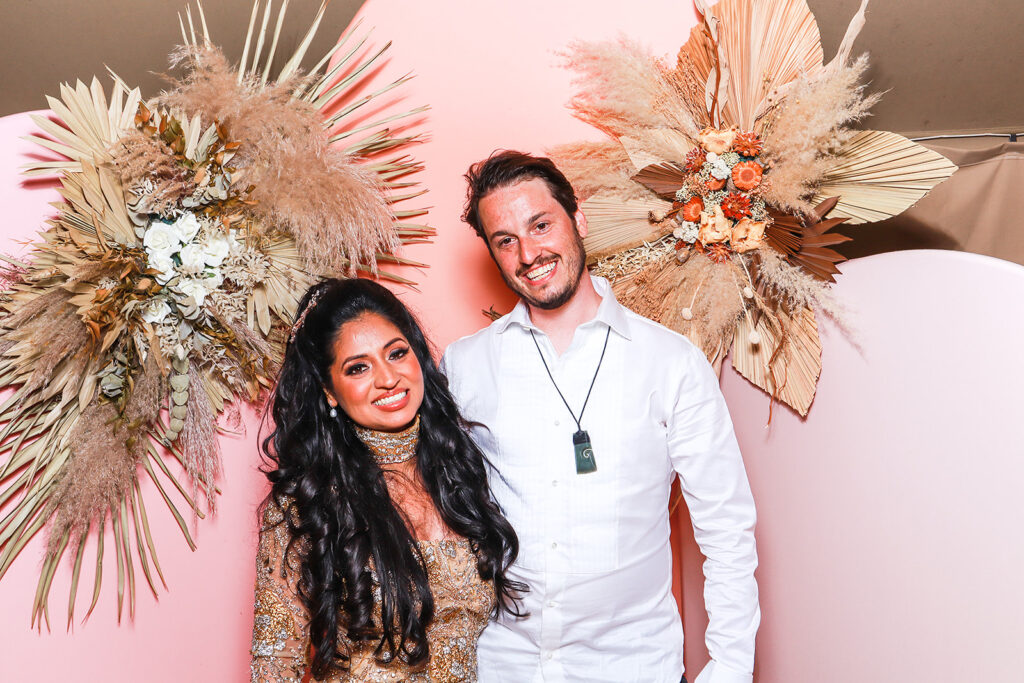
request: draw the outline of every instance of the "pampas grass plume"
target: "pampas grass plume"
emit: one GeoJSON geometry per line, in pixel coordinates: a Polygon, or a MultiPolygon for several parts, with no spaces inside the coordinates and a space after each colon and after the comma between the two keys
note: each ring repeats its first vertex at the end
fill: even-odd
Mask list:
{"type": "Polygon", "coordinates": [[[795,81],[768,126],[765,157],[771,163],[770,184],[765,194],[766,201],[784,210],[807,213],[813,209],[808,199],[814,185],[834,162],[834,155],[852,134],[849,125],[865,117],[880,95],[865,96],[859,82],[867,66],[867,56],[863,55],[852,63],[835,69],[827,69],[812,77],[804,77],[795,81]]]}
{"type": "Polygon", "coordinates": [[[232,162],[239,167],[239,183],[254,186],[251,197],[256,203],[251,209],[271,231],[275,228],[291,233],[310,269],[323,274],[354,273],[358,263],[375,268],[377,251],[393,251],[398,245],[393,215],[375,174],[330,144],[318,111],[309,103],[291,98],[301,79],[295,78],[263,86],[256,80],[237,81],[237,75],[218,48],[208,47],[201,49],[184,49],[175,54],[174,61],[188,66],[188,74],[158,100],[160,104],[191,117],[199,113],[205,126],[220,120],[233,140],[242,141],[232,162]]]}
{"type": "Polygon", "coordinates": [[[650,192],[630,178],[637,172],[621,144],[613,140],[601,142],[580,142],[561,145],[549,151],[549,156],[570,181],[580,200],[584,200],[598,193],[611,193],[623,199],[641,199],[649,196],[650,192]]]}
{"type": "Polygon", "coordinates": [[[652,105],[661,93],[661,71],[657,61],[642,45],[622,36],[618,41],[595,42],[574,41],[563,55],[567,66],[580,74],[573,80],[578,89],[568,105],[579,118],[610,134],[627,134],[634,129],[661,125],[663,121],[658,117],[652,105]]]}
{"type": "Polygon", "coordinates": [[[115,423],[118,418],[116,406],[109,402],[93,402],[80,416],[68,436],[70,455],[51,496],[54,518],[48,539],[51,552],[58,546],[65,533],[71,532],[74,549],[84,540],[84,535],[92,523],[102,523],[109,511],[118,506],[133,484],[136,476],[137,456],[126,444],[125,429],[115,430],[115,423]]]}

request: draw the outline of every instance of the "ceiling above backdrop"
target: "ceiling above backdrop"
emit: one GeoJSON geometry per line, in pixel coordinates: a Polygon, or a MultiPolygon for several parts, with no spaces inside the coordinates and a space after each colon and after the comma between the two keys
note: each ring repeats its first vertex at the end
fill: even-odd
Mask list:
{"type": "MultiPolygon", "coordinates": [[[[195,0],[0,0],[3,11],[0,33],[0,115],[47,108],[44,95],[58,95],[60,82],[89,81],[96,74],[107,88],[106,66],[130,84],[139,86],[146,97],[162,91],[165,82],[159,74],[168,72],[168,54],[183,41],[178,17],[190,4],[197,32],[200,21],[195,0]]],[[[204,0],[203,7],[211,38],[233,62],[240,59],[254,0],[204,0]]],[[[332,47],[364,2],[360,0],[331,0],[307,56],[309,67],[332,47]]],[[[321,4],[321,0],[290,0],[276,52],[275,69],[281,67],[303,38],[321,4]]],[[[275,0],[267,35],[272,36],[280,0],[275,0]]],[[[257,31],[263,15],[257,17],[257,31]]]]}
{"type": "MultiPolygon", "coordinates": [[[[972,4],[957,0],[872,0],[866,24],[853,51],[871,53],[870,90],[889,91],[875,109],[868,127],[917,135],[963,132],[1024,132],[1024,90],[1020,70],[1024,60],[1024,17],[1017,0],[989,0],[972,4]]],[[[104,73],[104,64],[148,93],[159,91],[162,81],[153,73],[165,70],[168,51],[181,41],[177,15],[186,3],[172,0],[25,0],[3,3],[4,20],[0,32],[0,115],[46,107],[44,94],[55,94],[59,83],[104,73]]],[[[210,0],[204,5],[211,34],[229,56],[239,57],[252,4],[250,0],[210,0]]],[[[826,59],[831,58],[861,0],[807,0],[821,27],[826,59]]],[[[359,0],[332,0],[311,54],[324,54],[363,3],[359,0]]],[[[278,54],[289,54],[318,8],[320,0],[291,0],[278,54]]],[[[571,25],[566,32],[567,43],[571,37],[571,25]]],[[[680,45],[687,36],[681,31],[680,45]]]]}

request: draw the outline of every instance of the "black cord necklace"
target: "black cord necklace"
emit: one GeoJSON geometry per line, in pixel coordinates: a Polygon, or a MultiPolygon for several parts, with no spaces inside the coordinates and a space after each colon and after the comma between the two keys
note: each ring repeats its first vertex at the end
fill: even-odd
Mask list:
{"type": "Polygon", "coordinates": [[[578,429],[573,436],[573,441],[577,474],[584,474],[596,471],[596,462],[594,458],[593,449],[588,432],[582,428],[581,421],[599,371],[601,367],[609,339],[611,329],[609,326],[606,336],[599,361],[578,418],[572,410],[554,379],[541,351],[535,335],[531,328],[530,333],[545,369],[553,385],[576,424],[578,429]]]}

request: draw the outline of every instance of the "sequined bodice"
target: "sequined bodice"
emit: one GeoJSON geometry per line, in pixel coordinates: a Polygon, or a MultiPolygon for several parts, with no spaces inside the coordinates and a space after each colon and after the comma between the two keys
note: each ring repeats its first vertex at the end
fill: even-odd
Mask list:
{"type": "MultiPolygon", "coordinates": [[[[414,668],[398,661],[383,666],[373,656],[374,643],[350,643],[352,657],[350,671],[333,674],[324,680],[332,682],[367,682],[451,683],[476,680],[476,649],[477,641],[490,616],[495,600],[492,585],[481,580],[476,568],[476,559],[467,541],[460,539],[420,542],[435,604],[435,617],[427,629],[430,657],[427,664],[414,668]]],[[[309,640],[307,611],[298,596],[296,588],[303,546],[296,544],[286,559],[284,552],[289,540],[287,525],[278,523],[284,518],[275,505],[268,505],[258,551],[252,670],[252,681],[301,681],[309,665],[309,640]]],[[[378,602],[375,612],[378,624],[380,618],[378,602]]]]}

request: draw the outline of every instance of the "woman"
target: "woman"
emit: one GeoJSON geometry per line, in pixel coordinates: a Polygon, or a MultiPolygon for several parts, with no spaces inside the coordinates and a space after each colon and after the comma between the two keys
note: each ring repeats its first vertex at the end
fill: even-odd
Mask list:
{"type": "Polygon", "coordinates": [[[476,681],[476,642],[488,619],[502,610],[518,614],[515,593],[526,588],[505,577],[519,550],[515,534],[490,495],[483,456],[468,437],[446,383],[432,359],[426,339],[413,316],[390,291],[370,280],[327,280],[312,287],[300,303],[271,406],[275,431],[263,442],[263,452],[277,467],[266,474],[273,485],[264,507],[258,556],[252,670],[252,681],[300,681],[308,670],[317,681],[476,681]]]}

